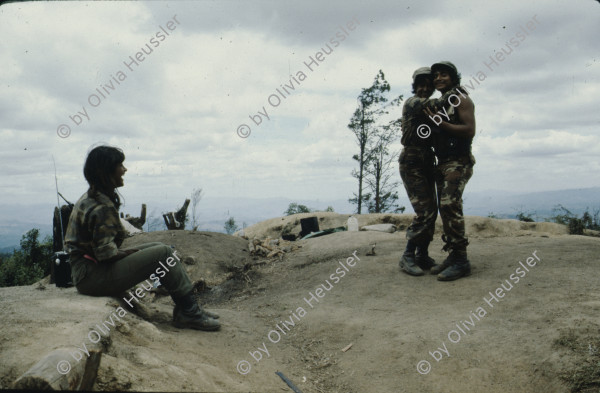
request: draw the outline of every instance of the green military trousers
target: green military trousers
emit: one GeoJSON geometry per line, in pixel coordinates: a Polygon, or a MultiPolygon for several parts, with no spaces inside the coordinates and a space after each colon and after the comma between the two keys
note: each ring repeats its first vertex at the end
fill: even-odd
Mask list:
{"type": "Polygon", "coordinates": [[[436,195],[434,174],[435,166],[435,160],[433,152],[428,148],[406,146],[402,151],[399,158],[399,162],[400,174],[409,199],[416,215],[407,230],[406,235],[407,239],[412,241],[419,245],[426,243],[427,244],[433,239],[438,208],[436,195]]]}
{"type": "Polygon", "coordinates": [[[137,284],[146,280],[149,285],[156,281],[154,277],[158,278],[163,286],[173,298],[180,298],[192,291],[193,287],[181,261],[173,253],[173,249],[162,243],[154,242],[131,247],[140,250],[118,261],[112,262],[96,262],[83,258],[78,258],[71,261],[73,282],[79,292],[86,295],[97,296],[118,296],[137,284]],[[174,266],[166,263],[168,258],[174,258],[169,260],[174,266]],[[165,273],[163,278],[158,271],[165,273]]]}
{"type": "Polygon", "coordinates": [[[445,243],[443,249],[446,250],[466,251],[466,248],[469,243],[465,233],[465,224],[463,212],[463,203],[462,196],[466,185],[473,174],[474,159],[471,155],[438,162],[436,173],[436,183],[438,195],[439,211],[443,222],[444,234],[442,237],[445,243]]]}

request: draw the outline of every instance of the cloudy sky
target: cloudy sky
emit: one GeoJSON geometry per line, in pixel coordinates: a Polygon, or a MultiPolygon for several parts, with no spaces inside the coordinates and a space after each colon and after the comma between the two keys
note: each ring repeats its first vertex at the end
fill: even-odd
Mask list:
{"type": "Polygon", "coordinates": [[[128,169],[122,193],[133,214],[142,202],[176,206],[197,187],[203,187],[206,197],[319,199],[324,200],[347,199],[357,188],[350,174],[357,145],[347,126],[362,88],[370,87],[379,69],[383,70],[395,96],[409,97],[412,70],[444,59],[456,63],[464,81],[476,87],[471,96],[476,106],[477,133],[473,150],[478,163],[466,192],[493,190],[530,192],[599,186],[600,150],[598,99],[600,92],[599,2],[594,0],[481,2],[477,1],[239,1],[57,2],[11,3],[0,6],[0,57],[2,64],[0,99],[1,174],[0,217],[10,217],[18,205],[56,204],[53,156],[62,194],[75,201],[87,188],[81,169],[90,146],[103,142],[123,148],[128,169]],[[317,65],[305,65],[333,38],[339,44],[317,65]],[[242,139],[236,131],[243,123],[250,127],[250,136],[242,139]],[[489,58],[504,48],[509,53],[494,65],[489,58]],[[148,53],[135,60],[142,47],[148,53]]]}

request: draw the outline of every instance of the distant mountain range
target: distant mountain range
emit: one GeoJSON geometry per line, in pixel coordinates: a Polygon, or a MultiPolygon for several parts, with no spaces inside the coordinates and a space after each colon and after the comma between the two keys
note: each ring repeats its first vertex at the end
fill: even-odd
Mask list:
{"type": "MultiPolygon", "coordinates": [[[[496,190],[481,192],[466,192],[464,196],[464,211],[466,215],[486,216],[493,214],[500,218],[515,218],[519,212],[530,214],[538,221],[554,215],[553,209],[560,204],[575,214],[580,215],[589,208],[590,212],[600,208],[600,187],[593,188],[560,190],[530,193],[514,193],[496,190]]],[[[239,227],[248,226],[273,217],[283,216],[290,203],[294,202],[305,205],[312,209],[324,210],[331,205],[337,213],[352,214],[356,208],[345,199],[331,200],[312,200],[281,198],[248,199],[207,197],[201,200],[198,206],[199,210],[200,230],[220,232],[224,232],[224,223],[229,217],[233,217],[239,227]]],[[[0,216],[5,217],[0,225],[0,252],[11,252],[13,248],[18,248],[22,235],[32,228],[39,228],[42,239],[52,233],[52,214],[54,205],[50,203],[25,206],[18,205],[0,206],[0,216]]],[[[174,210],[173,206],[165,206],[148,201],[148,221],[143,230],[163,230],[164,226],[161,213],[174,210]]],[[[401,192],[400,204],[406,207],[406,213],[413,212],[405,193],[401,192]]],[[[123,208],[125,212],[137,216],[139,212],[139,206],[123,208]]],[[[187,212],[191,214],[191,207],[187,212]]]]}
{"type": "Polygon", "coordinates": [[[588,209],[591,213],[600,208],[600,187],[593,188],[574,189],[529,193],[523,194],[498,191],[492,191],[469,193],[465,193],[464,200],[465,214],[472,215],[487,216],[492,213],[501,218],[515,218],[517,213],[521,212],[530,214],[538,221],[542,221],[546,218],[556,215],[553,209],[561,205],[576,215],[580,215],[588,209]]]}

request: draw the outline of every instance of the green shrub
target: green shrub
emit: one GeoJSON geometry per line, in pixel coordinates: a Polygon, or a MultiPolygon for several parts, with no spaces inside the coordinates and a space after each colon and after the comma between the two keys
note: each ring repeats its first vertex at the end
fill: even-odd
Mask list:
{"type": "Polygon", "coordinates": [[[32,229],[22,236],[19,250],[15,250],[12,255],[0,263],[0,287],[29,285],[39,280],[50,273],[50,269],[49,262],[53,254],[52,247],[52,239],[47,236],[41,244],[38,239],[39,235],[39,229],[32,229]]]}
{"type": "Polygon", "coordinates": [[[310,213],[311,209],[304,205],[295,203],[290,203],[287,210],[283,213],[288,216],[299,213],[310,213]]]}
{"type": "Polygon", "coordinates": [[[574,218],[569,220],[568,229],[570,234],[583,235],[584,231],[584,227],[582,219],[574,218]]]}
{"type": "Polygon", "coordinates": [[[532,218],[532,214],[527,214],[523,212],[519,212],[516,216],[519,221],[528,222],[534,222],[534,219],[532,218]]]}
{"type": "Polygon", "coordinates": [[[584,235],[584,229],[596,230],[600,230],[600,209],[596,209],[591,215],[587,207],[581,218],[580,218],[562,205],[558,205],[553,209],[554,215],[550,217],[549,221],[568,226],[569,234],[584,235]]]}
{"type": "Polygon", "coordinates": [[[224,228],[227,234],[231,235],[236,232],[239,228],[235,221],[236,220],[232,217],[231,217],[225,222],[224,227],[224,228]]]}

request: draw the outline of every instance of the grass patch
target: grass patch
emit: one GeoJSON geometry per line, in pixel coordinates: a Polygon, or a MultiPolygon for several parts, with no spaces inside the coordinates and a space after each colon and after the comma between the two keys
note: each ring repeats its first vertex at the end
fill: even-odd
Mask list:
{"type": "Polygon", "coordinates": [[[567,349],[575,356],[577,366],[571,371],[564,372],[559,376],[569,385],[570,393],[585,393],[600,392],[600,341],[598,337],[591,339],[583,339],[580,335],[579,338],[571,328],[568,331],[562,332],[558,339],[553,342],[556,346],[567,349]]]}

